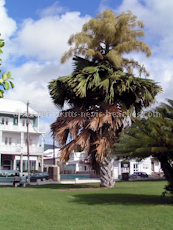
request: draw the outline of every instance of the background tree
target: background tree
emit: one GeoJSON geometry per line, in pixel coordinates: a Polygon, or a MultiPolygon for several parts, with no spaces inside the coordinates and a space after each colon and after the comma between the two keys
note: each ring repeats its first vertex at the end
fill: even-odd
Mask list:
{"type": "MultiPolygon", "coordinates": [[[[5,90],[9,90],[10,86],[11,86],[12,89],[14,86],[12,82],[10,81],[14,79],[12,77],[11,79],[11,74],[10,72],[6,73],[5,72],[1,75],[3,76],[0,78],[0,98],[2,98],[5,90]]],[[[0,39],[0,54],[2,53],[2,49],[1,49],[5,44],[3,39],[0,39]]],[[[1,66],[2,59],[0,59],[0,64],[1,66]]],[[[1,73],[1,69],[0,71],[1,73]]]]}
{"type": "Polygon", "coordinates": [[[162,103],[161,106],[151,113],[152,115],[154,116],[135,120],[137,121],[132,124],[133,125],[125,130],[125,134],[121,134],[119,139],[119,143],[116,143],[114,153],[120,157],[128,159],[134,159],[141,160],[147,157],[151,156],[160,161],[162,169],[169,184],[165,188],[173,193],[173,101],[168,99],[169,104],[162,103]]]}
{"type": "MultiPolygon", "coordinates": [[[[69,76],[61,77],[49,83],[49,88],[51,97],[56,105],[62,108],[65,102],[72,106],[68,111],[64,111],[51,126],[52,133],[62,147],[61,152],[61,157],[63,161],[68,161],[71,153],[75,150],[77,145],[80,145],[91,158],[91,166],[99,173],[101,163],[110,169],[110,165],[104,163],[105,157],[107,162],[114,143],[117,141],[118,133],[123,130],[124,112],[128,110],[139,112],[142,107],[146,107],[153,103],[156,95],[162,90],[153,80],[139,77],[135,77],[132,73],[133,68],[137,67],[140,73],[148,74],[146,70],[133,60],[123,59],[122,54],[134,51],[143,51],[148,57],[152,54],[149,48],[143,41],[139,41],[137,37],[143,36],[144,32],[139,29],[135,30],[135,27],[143,28],[143,23],[136,20],[136,17],[130,12],[121,14],[117,16],[110,10],[105,10],[103,13],[92,19],[83,26],[82,32],[72,35],[69,40],[69,44],[74,46],[62,56],[62,63],[74,54],[74,72],[69,76]],[[71,140],[67,145],[67,139],[70,134],[71,140]],[[64,116],[73,112],[74,116],[64,116]],[[81,54],[84,58],[77,56],[81,54]]],[[[111,173],[106,173],[106,178],[102,181],[105,186],[113,186],[111,173]]]]}

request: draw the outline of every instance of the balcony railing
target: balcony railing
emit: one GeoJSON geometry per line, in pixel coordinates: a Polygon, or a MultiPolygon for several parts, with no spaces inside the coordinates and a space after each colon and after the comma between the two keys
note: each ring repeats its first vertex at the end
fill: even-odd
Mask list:
{"type": "MultiPolygon", "coordinates": [[[[1,154],[6,153],[11,154],[9,153],[13,154],[18,153],[18,154],[22,152],[24,154],[28,153],[27,152],[27,146],[22,147],[20,146],[14,146],[4,145],[0,145],[0,152],[1,154]]],[[[43,152],[43,148],[41,147],[36,147],[30,146],[29,149],[30,153],[33,154],[39,154],[39,155],[43,152]]]]}
{"type": "MultiPolygon", "coordinates": [[[[0,124],[0,130],[4,130],[15,131],[21,131],[26,132],[27,131],[27,127],[25,126],[20,126],[10,125],[6,125],[0,124]]],[[[34,127],[34,129],[30,124],[29,126],[29,131],[32,132],[38,132],[38,127],[34,127]]]]}
{"type": "Polygon", "coordinates": [[[77,156],[77,157],[72,156],[72,158],[71,156],[69,161],[80,161],[81,163],[85,161],[86,157],[81,156],[77,156]]]}

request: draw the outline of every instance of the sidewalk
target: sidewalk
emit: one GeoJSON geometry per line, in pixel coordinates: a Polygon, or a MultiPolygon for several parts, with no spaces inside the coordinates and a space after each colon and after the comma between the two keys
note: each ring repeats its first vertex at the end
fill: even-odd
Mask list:
{"type": "Polygon", "coordinates": [[[38,185],[53,184],[77,184],[92,183],[100,183],[100,179],[80,179],[76,178],[75,180],[68,180],[54,181],[50,180],[52,181],[48,180],[42,181],[38,179],[37,182],[30,182],[30,185],[38,185]]]}
{"type": "MultiPolygon", "coordinates": [[[[42,181],[39,179],[38,178],[36,182],[30,182],[30,185],[39,185],[54,184],[77,184],[92,183],[100,183],[100,179],[80,179],[76,178],[75,180],[64,180],[58,181],[48,180],[42,181]]],[[[14,185],[11,183],[0,183],[0,185],[14,185]]]]}

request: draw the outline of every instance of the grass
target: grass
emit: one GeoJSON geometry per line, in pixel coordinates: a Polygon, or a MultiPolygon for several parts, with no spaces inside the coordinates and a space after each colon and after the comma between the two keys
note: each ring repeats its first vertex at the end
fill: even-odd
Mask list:
{"type": "Polygon", "coordinates": [[[28,186],[25,188],[15,188],[8,186],[0,186],[0,192],[1,196],[0,203],[0,216],[1,230],[5,230],[7,229],[14,230],[27,229],[31,230],[48,229],[50,230],[55,229],[93,230],[101,230],[99,229],[111,230],[115,229],[120,230],[129,230],[133,229],[141,230],[145,229],[150,230],[173,229],[173,205],[166,203],[159,198],[167,181],[135,181],[133,182],[117,182],[114,188],[110,189],[104,188],[100,188],[98,184],[52,185],[28,186]]]}

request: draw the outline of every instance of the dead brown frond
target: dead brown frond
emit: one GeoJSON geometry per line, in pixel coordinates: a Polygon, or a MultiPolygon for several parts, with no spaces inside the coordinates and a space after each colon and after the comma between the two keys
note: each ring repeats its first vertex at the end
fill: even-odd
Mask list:
{"type": "Polygon", "coordinates": [[[118,108],[118,105],[107,105],[102,102],[101,106],[93,106],[88,109],[88,111],[84,111],[82,107],[74,110],[68,110],[66,115],[72,113],[76,116],[63,116],[65,113],[61,116],[57,118],[56,122],[51,125],[51,129],[53,134],[56,138],[58,142],[62,147],[60,154],[63,162],[67,162],[69,159],[71,154],[78,148],[82,149],[87,153],[90,158],[90,162],[93,168],[98,171],[101,163],[104,162],[105,152],[109,152],[110,149],[116,141],[118,131],[122,129],[123,119],[124,119],[122,110],[118,108]],[[66,144],[70,133],[71,143],[66,144]]]}

